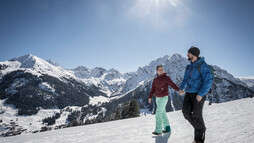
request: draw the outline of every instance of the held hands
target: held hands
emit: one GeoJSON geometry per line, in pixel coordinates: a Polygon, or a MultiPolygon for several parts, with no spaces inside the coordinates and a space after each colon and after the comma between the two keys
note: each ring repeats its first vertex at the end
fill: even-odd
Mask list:
{"type": "Polygon", "coordinates": [[[202,97],[199,95],[197,95],[196,98],[198,102],[202,100],[202,97]]]}
{"type": "Polygon", "coordinates": [[[180,90],[178,91],[180,95],[183,95],[184,94],[184,90],[180,90]]]}
{"type": "Polygon", "coordinates": [[[148,101],[151,105],[151,98],[149,98],[148,101]]]}

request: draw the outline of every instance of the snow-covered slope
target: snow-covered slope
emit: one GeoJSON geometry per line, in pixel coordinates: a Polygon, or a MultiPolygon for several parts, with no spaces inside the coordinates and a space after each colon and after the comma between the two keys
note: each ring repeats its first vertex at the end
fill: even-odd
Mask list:
{"type": "MultiPolygon", "coordinates": [[[[87,106],[89,105],[81,106],[68,106],[62,109],[40,109],[36,114],[28,116],[25,115],[21,116],[17,116],[18,114],[18,109],[14,106],[11,104],[4,104],[6,100],[0,100],[0,137],[4,136],[3,135],[3,134],[11,136],[12,135],[17,135],[21,133],[21,132],[24,134],[29,133],[33,133],[42,131],[42,128],[45,127],[54,129],[58,129],[67,126],[69,122],[68,120],[68,116],[73,112],[80,112],[82,109],[93,110],[87,106]],[[55,124],[51,125],[47,125],[47,123],[42,123],[45,118],[56,116],[54,115],[59,114],[59,118],[55,119],[55,124]]],[[[86,114],[84,121],[85,123],[86,119],[92,119],[97,117],[100,113],[105,113],[107,109],[101,108],[97,108],[95,109],[100,109],[94,114],[86,114]]],[[[96,105],[99,99],[99,102],[103,102],[103,100],[97,98],[106,98],[104,97],[93,97],[96,99],[90,99],[91,105],[96,105]]]]}
{"type": "Polygon", "coordinates": [[[237,83],[247,87],[247,85],[243,82],[226,71],[227,70],[222,69],[219,67],[215,65],[213,65],[215,72],[216,76],[222,78],[226,79],[235,83],[237,83]]]}
{"type": "MultiPolygon", "coordinates": [[[[164,134],[161,136],[154,136],[150,133],[154,131],[155,123],[155,116],[151,115],[144,116],[136,118],[122,120],[104,123],[69,128],[33,134],[29,134],[4,138],[0,138],[0,142],[7,143],[17,143],[21,142],[38,143],[51,143],[55,142],[70,143],[70,142],[77,143],[105,143],[103,142],[112,143],[165,143],[169,142],[176,143],[187,143],[193,141],[193,129],[189,123],[184,118],[181,111],[167,113],[172,129],[172,134],[164,134]]],[[[206,101],[203,113],[207,129],[206,134],[206,142],[211,143],[242,143],[240,142],[249,143],[254,143],[254,113],[252,109],[254,108],[254,98],[247,98],[244,99],[208,106],[206,101]]]]}
{"type": "Polygon", "coordinates": [[[239,79],[243,82],[246,83],[254,92],[254,77],[241,77],[237,78],[239,79]]]}
{"type": "MultiPolygon", "coordinates": [[[[26,131],[31,132],[40,130],[43,125],[42,122],[43,119],[47,117],[50,117],[57,113],[60,113],[60,109],[51,109],[45,110],[47,109],[41,109],[36,115],[28,116],[16,116],[18,111],[13,105],[4,106],[3,101],[4,103],[4,100],[0,100],[0,119],[2,119],[2,122],[0,126],[2,129],[0,132],[0,133],[4,133],[5,132],[3,129],[4,127],[8,127],[9,122],[12,121],[16,122],[16,123],[20,129],[26,129],[26,131]],[[5,126],[6,125],[8,126],[5,126]]],[[[18,130],[17,128],[16,130],[18,130]]]]}

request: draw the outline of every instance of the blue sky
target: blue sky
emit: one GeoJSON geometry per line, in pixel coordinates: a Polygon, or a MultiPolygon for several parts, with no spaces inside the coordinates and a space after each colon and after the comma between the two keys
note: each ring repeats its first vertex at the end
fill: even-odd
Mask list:
{"type": "Polygon", "coordinates": [[[253,62],[254,46],[254,0],[158,0],[50,0],[0,0],[0,61],[8,60],[14,57],[18,57],[27,54],[32,54],[44,59],[51,59],[55,61],[65,68],[74,68],[81,65],[89,68],[100,67],[108,69],[113,68],[117,69],[121,72],[127,72],[134,71],[156,59],[165,55],[170,55],[174,53],[178,53],[186,57],[188,48],[193,45],[199,47],[201,51],[201,55],[206,58],[207,63],[217,65],[226,70],[235,76],[254,76],[254,66],[253,62]]]}

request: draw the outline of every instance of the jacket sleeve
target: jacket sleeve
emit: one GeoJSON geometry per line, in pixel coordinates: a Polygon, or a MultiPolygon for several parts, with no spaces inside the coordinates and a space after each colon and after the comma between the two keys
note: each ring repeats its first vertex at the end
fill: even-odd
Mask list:
{"type": "Polygon", "coordinates": [[[179,91],[179,89],[177,85],[173,82],[169,76],[167,76],[167,81],[168,85],[170,85],[174,90],[179,91]]]}
{"type": "Polygon", "coordinates": [[[203,80],[203,82],[199,91],[198,94],[199,95],[202,97],[207,94],[210,89],[212,85],[212,74],[209,66],[205,63],[200,65],[201,69],[200,67],[201,72],[201,76],[203,80]]]}
{"type": "Polygon", "coordinates": [[[188,70],[186,65],[186,69],[184,75],[184,79],[183,79],[181,84],[179,88],[181,90],[185,89],[187,83],[188,77],[187,72],[188,70]]]}
{"type": "Polygon", "coordinates": [[[155,79],[154,79],[152,84],[152,88],[150,92],[149,98],[152,98],[155,92],[155,79]]]}

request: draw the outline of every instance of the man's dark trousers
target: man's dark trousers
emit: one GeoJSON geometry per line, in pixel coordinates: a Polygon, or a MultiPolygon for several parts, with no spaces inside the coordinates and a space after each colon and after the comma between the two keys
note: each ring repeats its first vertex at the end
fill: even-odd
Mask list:
{"type": "Polygon", "coordinates": [[[186,120],[188,120],[190,124],[194,127],[195,131],[195,135],[194,139],[197,141],[204,142],[205,138],[205,131],[206,129],[202,114],[202,112],[205,100],[206,100],[206,95],[202,97],[202,100],[198,102],[196,98],[197,94],[198,93],[188,93],[186,92],[184,99],[182,111],[184,116],[186,120]]]}

